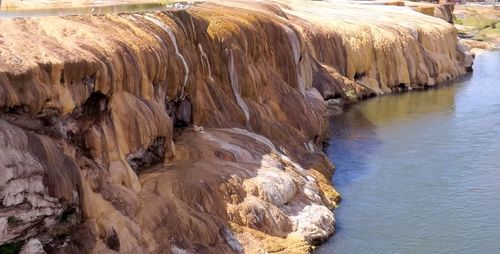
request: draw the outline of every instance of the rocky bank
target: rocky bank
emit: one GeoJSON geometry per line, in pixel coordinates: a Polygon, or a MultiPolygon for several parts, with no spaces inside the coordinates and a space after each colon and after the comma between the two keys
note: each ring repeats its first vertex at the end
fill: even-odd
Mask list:
{"type": "Polygon", "coordinates": [[[461,42],[470,47],[472,52],[476,54],[488,50],[492,50],[500,47],[500,8],[475,6],[458,5],[453,16],[455,26],[459,32],[459,36],[463,38],[461,42]]]}
{"type": "Polygon", "coordinates": [[[446,21],[419,13],[406,7],[352,4],[347,2],[284,1],[210,1],[157,12],[14,19],[0,19],[0,244],[4,248],[22,248],[25,254],[43,250],[49,253],[280,253],[308,253],[311,245],[321,242],[334,232],[333,209],[340,198],[330,181],[335,168],[322,151],[322,143],[328,136],[328,106],[401,90],[433,86],[464,74],[472,66],[472,57],[458,41],[456,29],[446,21]]]}

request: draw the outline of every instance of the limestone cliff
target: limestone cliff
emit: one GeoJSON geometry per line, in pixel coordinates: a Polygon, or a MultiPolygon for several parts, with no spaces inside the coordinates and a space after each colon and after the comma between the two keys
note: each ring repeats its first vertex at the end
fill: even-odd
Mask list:
{"type": "Polygon", "coordinates": [[[332,211],[339,199],[330,182],[334,168],[322,151],[322,143],[328,135],[326,99],[349,103],[365,97],[404,89],[431,86],[462,75],[472,64],[471,56],[458,44],[454,27],[445,21],[418,13],[405,7],[298,1],[215,1],[150,13],[65,16],[0,20],[0,245],[28,242],[24,248],[63,253],[157,253],[308,252],[311,244],[320,243],[335,231],[332,211]]]}

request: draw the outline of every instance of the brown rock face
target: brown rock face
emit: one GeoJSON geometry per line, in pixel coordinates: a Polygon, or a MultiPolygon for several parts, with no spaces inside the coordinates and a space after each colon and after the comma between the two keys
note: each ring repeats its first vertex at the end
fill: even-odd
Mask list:
{"type": "Polygon", "coordinates": [[[298,1],[218,1],[193,5],[185,9],[146,13],[92,16],[44,17],[0,20],[0,244],[27,243],[25,248],[62,253],[192,253],[217,253],[308,252],[311,244],[321,242],[335,231],[332,211],[339,199],[330,182],[334,168],[320,149],[328,133],[327,104],[354,102],[360,98],[406,88],[430,86],[459,76],[471,65],[470,56],[458,43],[456,30],[445,21],[405,9],[298,1]],[[366,11],[377,12],[379,17],[365,15],[366,11]]]}

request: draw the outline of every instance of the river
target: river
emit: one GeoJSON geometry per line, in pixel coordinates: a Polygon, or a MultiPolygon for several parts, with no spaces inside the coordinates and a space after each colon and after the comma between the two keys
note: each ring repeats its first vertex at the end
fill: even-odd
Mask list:
{"type": "Polygon", "coordinates": [[[343,199],[336,213],[337,231],[332,239],[318,248],[315,253],[323,254],[328,253],[340,254],[347,253],[500,253],[500,50],[481,54],[476,57],[473,74],[451,85],[429,90],[377,97],[352,106],[342,114],[331,119],[332,136],[326,151],[337,167],[334,182],[343,199]]]}
{"type": "Polygon", "coordinates": [[[90,14],[99,15],[110,13],[141,13],[149,11],[160,11],[174,8],[181,9],[192,4],[193,3],[188,4],[187,2],[179,2],[172,0],[145,0],[141,1],[119,0],[84,1],[44,0],[29,0],[24,7],[22,0],[17,3],[22,7],[13,7],[3,6],[0,10],[0,19],[5,18],[21,18],[47,16],[65,16],[90,14]]]}

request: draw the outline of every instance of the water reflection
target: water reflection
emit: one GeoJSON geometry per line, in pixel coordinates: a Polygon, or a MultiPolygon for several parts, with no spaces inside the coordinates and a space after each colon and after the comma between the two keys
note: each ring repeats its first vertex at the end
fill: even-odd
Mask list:
{"type": "MultiPolygon", "coordinates": [[[[409,120],[423,115],[427,118],[429,114],[438,113],[451,113],[454,111],[455,99],[455,94],[458,88],[457,85],[448,85],[437,89],[431,89],[420,91],[414,91],[407,93],[398,94],[381,97],[377,97],[362,103],[354,106],[355,114],[361,114],[360,111],[362,111],[365,118],[375,124],[387,124],[392,121],[409,120]],[[394,99],[386,97],[398,97],[394,99]]],[[[466,76],[459,83],[467,82],[471,76],[466,76]]],[[[350,110],[344,117],[352,118],[350,110]]]]}
{"type": "MultiPolygon", "coordinates": [[[[377,126],[389,124],[394,121],[396,125],[418,120],[421,116],[429,117],[433,114],[439,114],[449,115],[453,114],[455,107],[455,94],[458,86],[454,85],[450,85],[437,89],[433,89],[414,91],[406,93],[374,98],[348,108],[344,114],[332,117],[330,121],[332,136],[329,142],[336,144],[327,147],[327,152],[332,158],[334,162],[341,160],[343,167],[351,169],[343,174],[336,174],[335,183],[340,186],[346,184],[350,181],[355,181],[360,177],[369,172],[365,162],[368,155],[384,144],[377,136],[377,126]]],[[[471,77],[465,77],[459,82],[467,82],[471,77]]]]}
{"type": "Polygon", "coordinates": [[[376,98],[354,105],[343,114],[331,119],[332,137],[326,151],[338,168],[333,179],[343,198],[340,208],[336,210],[337,222],[337,231],[332,240],[319,248],[316,253],[496,253],[500,248],[500,158],[500,89],[499,82],[500,50],[480,55],[476,58],[474,74],[460,81],[455,85],[424,91],[376,98]]]}

